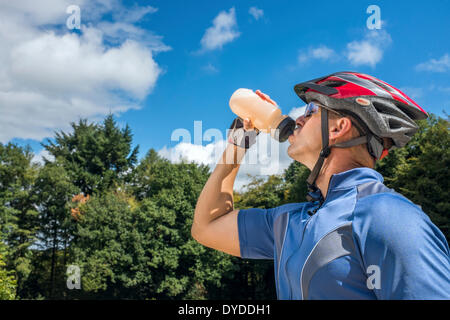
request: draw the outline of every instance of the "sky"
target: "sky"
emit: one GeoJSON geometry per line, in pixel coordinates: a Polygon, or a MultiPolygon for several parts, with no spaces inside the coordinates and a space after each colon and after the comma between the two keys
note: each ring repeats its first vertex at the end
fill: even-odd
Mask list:
{"type": "MultiPolygon", "coordinates": [[[[70,123],[82,118],[95,122],[101,122],[107,114],[113,113],[120,126],[130,125],[134,136],[133,144],[140,146],[140,159],[152,148],[174,162],[184,159],[214,166],[225,145],[225,133],[235,116],[229,108],[228,100],[237,88],[259,89],[275,100],[284,113],[296,117],[304,104],[293,91],[294,84],[339,71],[356,71],[372,75],[401,89],[427,111],[442,116],[450,109],[450,1],[319,1],[170,1],[68,0],[0,0],[0,101],[0,142],[31,146],[36,155],[35,162],[47,155],[40,144],[60,130],[70,132],[70,123]],[[381,22],[374,30],[375,21],[381,22]]],[[[247,174],[262,175],[281,173],[292,161],[286,154],[287,142],[279,145],[260,133],[258,145],[250,151],[236,183],[239,188],[249,181],[247,174]]]]}

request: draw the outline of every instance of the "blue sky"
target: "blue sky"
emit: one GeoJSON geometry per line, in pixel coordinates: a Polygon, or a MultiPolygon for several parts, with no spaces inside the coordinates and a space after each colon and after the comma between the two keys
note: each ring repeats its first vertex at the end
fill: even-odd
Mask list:
{"type": "Polygon", "coordinates": [[[177,142],[171,141],[171,135],[176,128],[184,128],[193,133],[194,121],[202,121],[203,130],[214,127],[225,132],[234,117],[228,105],[229,96],[238,88],[260,89],[277,102],[285,113],[303,105],[292,89],[296,83],[337,71],[352,70],[373,75],[403,90],[427,111],[442,115],[444,110],[450,110],[450,40],[449,1],[293,1],[133,1],[122,2],[114,0],[92,1],[57,1],[47,0],[34,7],[28,3],[0,1],[4,27],[0,33],[0,40],[7,45],[0,49],[0,61],[9,66],[0,76],[0,113],[4,120],[0,120],[0,138],[2,143],[12,141],[22,145],[29,143],[37,154],[41,151],[40,142],[54,130],[67,130],[69,122],[83,116],[98,122],[111,110],[121,125],[128,123],[134,134],[134,143],[139,144],[141,158],[151,148],[158,150],[176,148],[177,142]],[[81,30],[69,30],[64,26],[69,15],[65,11],[69,4],[78,4],[81,11],[81,30]],[[380,7],[382,26],[380,30],[368,30],[366,22],[370,15],[366,11],[370,4],[380,7]],[[59,49],[73,63],[57,62],[59,49]],[[41,102],[42,107],[29,107],[34,97],[41,102]]]}
{"type": "Polygon", "coordinates": [[[391,35],[392,43],[385,49],[382,60],[374,66],[366,65],[355,66],[345,59],[334,61],[312,60],[302,65],[298,63],[298,56],[309,48],[323,45],[333,49],[339,54],[346,49],[348,43],[362,40],[366,31],[367,7],[374,2],[366,1],[324,1],[320,6],[311,1],[219,1],[197,1],[195,6],[186,3],[177,5],[170,1],[157,1],[158,12],[149,18],[148,25],[164,36],[164,41],[174,49],[160,54],[156,59],[168,71],[160,79],[154,91],[145,101],[146,110],[132,111],[123,117],[132,127],[141,146],[146,150],[145,145],[158,149],[169,143],[168,139],[174,128],[192,128],[194,120],[203,120],[203,127],[226,128],[234,117],[228,106],[228,99],[236,88],[243,87],[264,90],[286,111],[302,104],[293,91],[293,87],[296,83],[340,70],[355,70],[374,75],[399,87],[411,88],[407,94],[418,95],[417,100],[428,111],[439,113],[450,106],[450,94],[436,90],[429,90],[430,86],[450,87],[449,66],[446,72],[417,72],[415,66],[431,59],[438,59],[450,52],[450,43],[448,36],[450,25],[448,18],[450,7],[448,2],[424,8],[406,1],[402,4],[392,5],[392,1],[377,2],[380,7],[382,20],[386,21],[385,31],[391,35]],[[237,25],[240,36],[220,49],[197,55],[191,54],[200,48],[200,39],[220,11],[227,10],[235,7],[237,25]],[[247,12],[252,5],[264,10],[264,16],[257,21],[247,12]],[[209,73],[205,68],[211,64],[218,71],[209,73]]]}

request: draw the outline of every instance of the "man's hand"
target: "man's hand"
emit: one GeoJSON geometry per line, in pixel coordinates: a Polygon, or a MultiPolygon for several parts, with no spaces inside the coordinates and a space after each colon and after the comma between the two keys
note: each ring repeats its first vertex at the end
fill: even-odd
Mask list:
{"type": "Polygon", "coordinates": [[[237,146],[241,148],[248,149],[256,142],[256,138],[259,133],[259,129],[255,128],[250,119],[246,119],[242,120],[240,117],[236,117],[233,121],[230,127],[230,131],[228,135],[228,142],[237,146]]]}

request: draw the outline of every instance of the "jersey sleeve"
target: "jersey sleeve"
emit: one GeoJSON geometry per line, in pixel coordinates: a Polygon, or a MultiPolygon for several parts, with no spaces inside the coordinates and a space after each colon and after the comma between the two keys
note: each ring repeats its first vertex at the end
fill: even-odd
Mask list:
{"type": "Polygon", "coordinates": [[[420,208],[402,196],[393,194],[376,194],[360,200],[355,209],[354,228],[361,253],[363,267],[367,277],[367,287],[373,290],[378,299],[450,299],[450,267],[449,246],[443,234],[420,208]]]}
{"type": "Polygon", "coordinates": [[[252,208],[250,209],[241,209],[238,213],[238,226],[240,249],[241,257],[249,259],[274,259],[274,246],[273,225],[273,221],[275,209],[266,209],[252,208]]]}

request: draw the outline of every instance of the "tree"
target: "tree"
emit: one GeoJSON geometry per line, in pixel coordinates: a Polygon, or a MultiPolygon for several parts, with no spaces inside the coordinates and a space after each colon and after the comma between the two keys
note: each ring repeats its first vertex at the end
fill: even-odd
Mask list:
{"type": "Polygon", "coordinates": [[[112,113],[105,118],[103,124],[97,124],[89,123],[84,119],[80,119],[78,123],[71,123],[73,133],[56,132],[54,142],[47,140],[47,144],[43,144],[44,148],[53,156],[64,160],[63,162],[66,169],[71,175],[74,185],[80,188],[84,194],[92,194],[97,191],[101,192],[127,181],[129,172],[137,161],[139,147],[137,145],[132,151],[132,132],[127,124],[125,128],[121,129],[117,126],[112,113]]]}
{"type": "Polygon", "coordinates": [[[131,186],[126,186],[120,191],[94,195],[84,204],[80,206],[80,218],[77,222],[76,240],[72,243],[74,255],[73,264],[79,265],[82,270],[82,288],[84,297],[136,299],[202,299],[214,296],[224,285],[223,280],[235,269],[230,256],[202,246],[192,239],[190,232],[195,205],[201,190],[209,175],[209,168],[191,163],[173,164],[159,157],[152,149],[135,169],[131,186]]]}
{"type": "Polygon", "coordinates": [[[154,278],[156,298],[193,298],[202,299],[212,297],[226,286],[226,281],[221,280],[231,276],[235,266],[232,262],[232,257],[225,254],[198,244],[191,236],[191,229],[195,206],[200,193],[209,176],[209,170],[207,166],[184,162],[177,164],[173,164],[168,161],[157,156],[155,152],[151,150],[136,169],[138,178],[134,186],[134,191],[137,197],[145,197],[144,204],[141,209],[150,212],[145,215],[153,221],[154,229],[157,233],[157,240],[149,233],[151,244],[148,246],[154,259],[153,274],[158,275],[154,278]],[[148,201],[154,203],[158,211],[154,212],[148,201]],[[167,257],[173,257],[167,262],[167,257]],[[166,265],[169,261],[174,264],[166,265]]]}
{"type": "Polygon", "coordinates": [[[38,228],[37,221],[37,212],[32,200],[32,189],[37,173],[37,166],[31,163],[33,155],[29,147],[23,148],[11,143],[4,145],[0,144],[0,234],[8,247],[8,255],[3,257],[8,269],[15,271],[17,279],[17,289],[20,295],[24,283],[31,271],[31,252],[29,248],[35,240],[38,228]]]}
{"type": "Polygon", "coordinates": [[[304,165],[297,161],[293,161],[285,171],[284,174],[284,178],[286,183],[287,193],[287,202],[305,202],[308,189],[306,181],[311,171],[304,165]]]}
{"type": "Polygon", "coordinates": [[[16,297],[16,292],[17,282],[12,272],[5,269],[6,264],[5,260],[6,256],[7,248],[4,244],[0,238],[0,300],[14,300],[16,297]]]}
{"type": "Polygon", "coordinates": [[[278,206],[286,202],[287,195],[284,181],[282,176],[273,175],[268,177],[267,181],[262,178],[254,178],[246,187],[247,191],[243,194],[236,193],[235,198],[235,207],[240,208],[254,207],[261,208],[270,208],[278,206]]]}
{"type": "Polygon", "coordinates": [[[46,255],[50,260],[50,277],[42,277],[38,280],[48,279],[50,282],[42,287],[48,288],[48,292],[43,292],[47,297],[52,298],[60,295],[61,291],[57,294],[55,291],[56,283],[56,279],[63,277],[68,256],[69,245],[73,238],[73,228],[69,208],[69,204],[73,196],[79,193],[79,189],[72,183],[70,175],[64,167],[64,159],[58,158],[53,162],[47,162],[40,171],[34,187],[34,198],[39,207],[39,230],[37,246],[39,249],[44,251],[40,253],[43,260],[46,255]],[[60,256],[63,261],[58,261],[60,256]],[[62,254],[58,251],[62,250],[62,254]]]}

